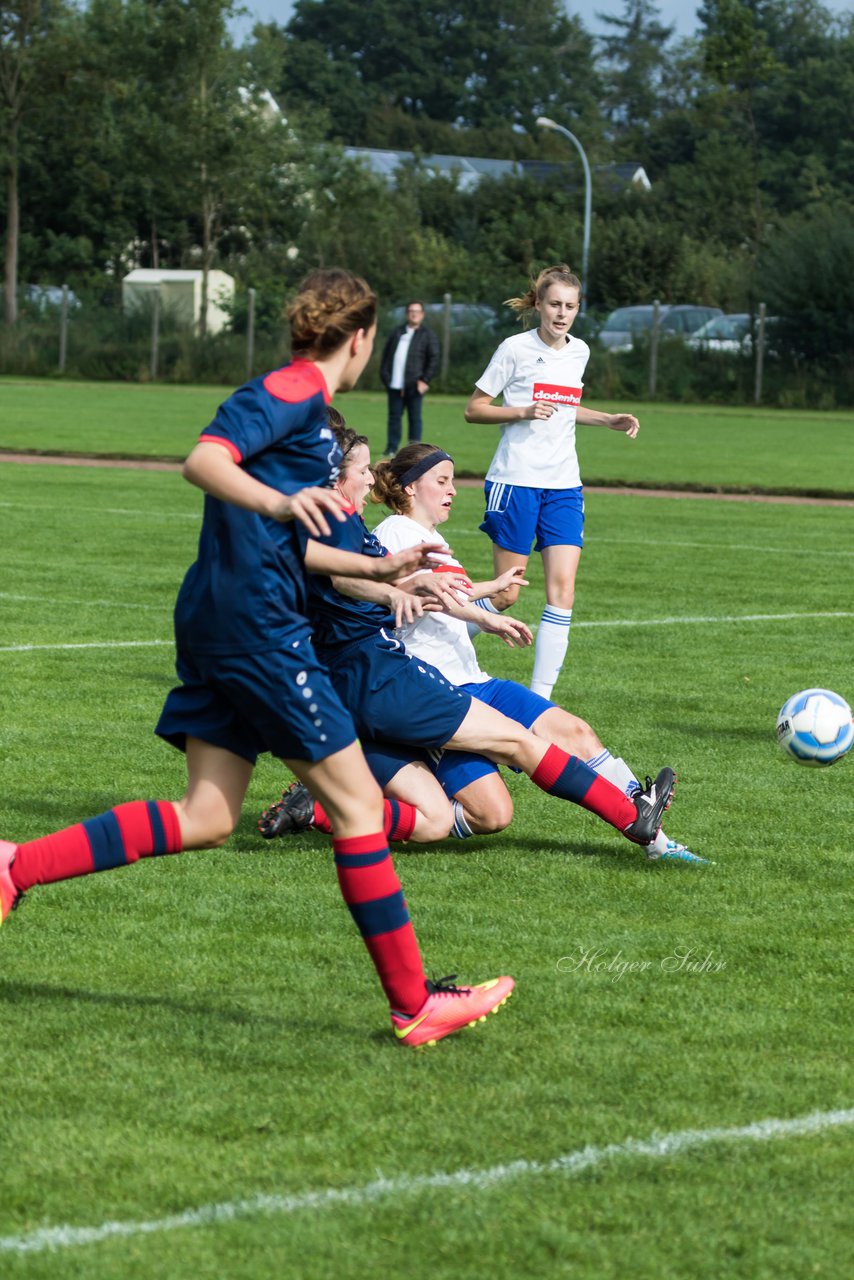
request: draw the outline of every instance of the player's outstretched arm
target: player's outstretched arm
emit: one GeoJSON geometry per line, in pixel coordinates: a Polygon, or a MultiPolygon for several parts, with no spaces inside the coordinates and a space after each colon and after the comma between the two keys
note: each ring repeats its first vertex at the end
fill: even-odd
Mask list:
{"type": "Polygon", "coordinates": [[[576,412],[576,422],[581,425],[600,425],[625,434],[631,439],[636,438],[640,429],[639,421],[634,415],[627,413],[610,414],[590,409],[579,407],[576,412]]]}
{"type": "Polygon", "coordinates": [[[509,647],[525,647],[533,644],[533,635],[527,624],[506,614],[493,614],[478,608],[472,604],[455,601],[453,605],[446,607],[445,612],[464,621],[474,623],[485,633],[496,635],[509,647]]]}
{"type": "Polygon", "coordinates": [[[304,558],[306,566],[310,572],[332,576],[362,579],[379,583],[390,583],[432,565],[432,559],[438,548],[432,544],[422,544],[391,555],[381,556],[370,556],[338,549],[312,539],[307,544],[304,558]]]}
{"type": "Polygon", "coordinates": [[[327,515],[340,522],[347,518],[341,500],[334,490],[326,488],[307,488],[289,496],[257,480],[240,467],[226,447],[211,441],[200,441],[185,460],[182,470],[185,479],[218,499],[282,522],[297,520],[314,536],[329,536],[330,530],[327,515]]]}
{"type": "Polygon", "coordinates": [[[512,586],[529,586],[528,580],[524,578],[525,566],[517,565],[492,580],[472,584],[471,593],[471,600],[476,600],[493,596],[512,586]]]}
{"type": "Polygon", "coordinates": [[[372,581],[365,579],[332,575],[332,584],[339,593],[357,599],[379,604],[388,609],[395,617],[395,627],[399,627],[412,622],[423,615],[424,607],[420,597],[398,588],[391,584],[372,581]]]}

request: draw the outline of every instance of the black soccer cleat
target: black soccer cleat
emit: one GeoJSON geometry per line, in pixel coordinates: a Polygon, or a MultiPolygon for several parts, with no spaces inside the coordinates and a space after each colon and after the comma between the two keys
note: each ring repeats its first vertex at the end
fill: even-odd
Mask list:
{"type": "Polygon", "coordinates": [[[637,818],[622,832],[629,840],[642,845],[648,845],[655,839],[660,829],[665,811],[669,808],[676,785],[676,774],[671,768],[665,767],[659,773],[654,781],[647,775],[645,787],[632,797],[637,809],[637,818]]]}
{"type": "Polygon", "coordinates": [[[261,835],[269,839],[297,833],[307,829],[313,824],[314,814],[314,800],[307,788],[298,780],[285,789],[280,800],[271,805],[263,812],[258,821],[258,829],[261,835]]]}

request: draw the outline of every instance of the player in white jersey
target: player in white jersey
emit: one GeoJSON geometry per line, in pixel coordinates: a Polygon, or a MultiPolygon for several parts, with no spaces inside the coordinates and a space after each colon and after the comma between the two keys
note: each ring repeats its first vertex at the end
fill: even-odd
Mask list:
{"type": "MultiPolygon", "coordinates": [[[[575,439],[575,424],[604,426],[634,439],[640,430],[637,418],[628,413],[609,414],[581,407],[584,374],[590,353],[587,343],[569,333],[580,305],[581,282],[564,263],[543,270],[523,296],[506,300],[517,313],[537,313],[538,327],[502,341],[477,384],[464,413],[467,423],[500,424],[503,432],[485,480],[486,512],[481,528],[492,540],[496,576],[517,565],[525,570],[532,546],[542,554],[547,602],[538,628],[531,689],[548,699],[560,672],[567,650],[578,566],[583,543],[584,503],[575,439]],[[492,403],[500,394],[502,404],[492,403]]],[[[519,587],[513,586],[481,608],[496,610],[506,609],[516,602],[519,587]]]]}
{"type": "MultiPolygon", "coordinates": [[[[632,796],[642,785],[623,758],[614,758],[587,722],[514,681],[493,679],[481,669],[466,625],[478,612],[471,600],[462,597],[452,617],[446,612],[431,612],[403,624],[395,632],[409,654],[432,665],[455,686],[502,711],[506,715],[585,761],[591,768],[632,796]]],[[[375,536],[391,553],[444,539],[437,529],[448,519],[455,494],[453,461],[430,444],[412,444],[400,451],[393,459],[374,465],[374,498],[394,512],[374,529],[375,536]],[[400,483],[420,467],[427,468],[415,480],[400,483]]],[[[465,808],[474,814],[506,811],[505,788],[496,767],[483,757],[468,757],[456,751],[453,762],[441,764],[437,774],[450,797],[465,795],[465,808]]],[[[707,862],[661,832],[645,849],[649,859],[702,863],[707,862]]],[[[518,644],[517,625],[511,618],[489,617],[489,629],[500,635],[505,627],[507,644],[518,644]]],[[[448,550],[445,567],[460,567],[448,550]]],[[[457,823],[463,817],[455,803],[457,823]]],[[[489,589],[489,584],[481,584],[480,590],[489,589]]]]}

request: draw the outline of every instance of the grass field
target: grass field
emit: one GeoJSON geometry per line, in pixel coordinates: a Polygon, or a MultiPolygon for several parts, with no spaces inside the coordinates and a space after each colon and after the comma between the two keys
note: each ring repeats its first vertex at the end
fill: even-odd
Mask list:
{"type": "MultiPolygon", "coordinates": [[[[579,448],[586,482],[658,485],[669,487],[759,489],[854,496],[854,414],[732,409],[717,407],[654,404],[637,409],[643,427],[636,443],[601,428],[579,428],[579,448]]],[[[183,458],[224,397],[222,387],[69,383],[0,379],[0,449],[89,452],[111,455],[183,458]]],[[[459,474],[483,475],[495,448],[497,428],[465,424],[462,413],[465,397],[434,396],[425,405],[425,437],[453,453],[459,474]]],[[[385,446],[385,396],[354,391],[341,402],[352,425],[369,435],[375,453],[385,446]]],[[[632,410],[633,405],[606,405],[593,399],[592,408],[632,410]]]]}
{"type": "MultiPolygon", "coordinates": [[[[591,494],[588,499],[587,541],[568,663],[555,695],[593,723],[606,743],[645,773],[672,762],[681,782],[665,828],[716,862],[709,869],[651,863],[590,816],[544,797],[525,780],[509,775],[517,818],[501,837],[397,849],[395,857],[430,971],[474,980],[509,971],[519,988],[499,1017],[424,1054],[405,1053],[390,1037],[381,993],[339,896],[326,840],[309,835],[271,847],[255,834],[256,813],[281,788],[281,771],[268,759],[257,769],[241,824],[226,847],[36,890],[0,930],[4,1097],[0,1205],[0,1274],[5,1278],[312,1280],[380,1274],[442,1280],[580,1277],[584,1280],[759,1280],[844,1275],[849,1248],[845,1188],[850,1169],[852,1105],[846,998],[854,761],[815,771],[788,762],[774,745],[774,719],[786,695],[816,683],[853,697],[851,509],[591,494]]],[[[171,604],[199,532],[200,497],[174,473],[1,464],[0,836],[23,841],[136,797],[176,797],[183,784],[182,758],[154,738],[151,730],[172,679],[171,604]]],[[[139,409],[147,389],[42,389],[28,427],[11,425],[3,383],[0,446],[86,450],[115,416],[142,455],[186,450],[139,409]],[[63,412],[73,401],[77,428],[59,445],[63,412]]],[[[685,431],[680,467],[697,482],[720,483],[730,430],[719,410],[691,432],[660,411],[662,430],[685,431]]],[[[774,488],[784,471],[833,488],[804,421],[788,446],[755,451],[750,482],[774,488]]],[[[487,575],[490,548],[478,532],[480,494],[462,489],[447,533],[474,576],[487,575]]],[[[181,388],[161,403],[190,405],[180,430],[190,441],[221,393],[181,388]]],[[[528,679],[531,659],[483,638],[480,658],[490,673],[528,679]]],[[[520,615],[534,623],[544,600],[537,564],[520,615]]],[[[352,396],[353,420],[370,413],[373,439],[381,432],[380,401],[352,396]]],[[[840,435],[839,457],[851,454],[854,425],[836,418],[815,428],[840,435]]],[[[676,478],[671,455],[644,462],[651,483],[676,478]]],[[[764,432],[764,415],[742,415],[739,432],[764,432]]],[[[602,436],[613,459],[629,457],[626,441],[602,436]]]]}

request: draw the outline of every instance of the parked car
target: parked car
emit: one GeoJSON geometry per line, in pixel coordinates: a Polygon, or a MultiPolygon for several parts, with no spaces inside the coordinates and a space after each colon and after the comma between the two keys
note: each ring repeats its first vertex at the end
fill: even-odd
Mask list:
{"type": "MultiPolygon", "coordinates": [[[[599,333],[599,342],[609,350],[617,352],[630,350],[634,344],[635,337],[649,333],[652,329],[654,310],[652,304],[619,308],[610,313],[599,333]]],[[[723,315],[722,309],[705,306],[681,304],[677,305],[660,305],[659,310],[659,332],[662,337],[684,336],[693,333],[708,321],[723,315]]]]}
{"type": "MultiPolygon", "coordinates": [[[[750,313],[731,313],[716,318],[708,322],[686,339],[686,345],[698,349],[743,355],[750,354],[754,345],[750,313]]],[[[766,317],[766,351],[770,352],[767,344],[768,332],[776,324],[777,317],[766,317]]],[[[754,316],[753,327],[758,323],[754,316]]]]}
{"type": "MultiPolygon", "coordinates": [[[[484,329],[492,330],[496,328],[499,318],[494,309],[485,304],[454,302],[450,303],[450,322],[452,331],[457,332],[484,329]]],[[[444,323],[445,303],[425,303],[425,321],[435,332],[441,332],[444,323]]],[[[391,316],[393,323],[397,325],[404,323],[406,318],[406,306],[400,306],[393,309],[391,316]]]]}
{"type": "MultiPolygon", "coordinates": [[[[34,306],[41,311],[61,307],[63,298],[63,291],[61,286],[28,284],[23,287],[23,295],[25,302],[34,306]]],[[[69,288],[67,298],[68,311],[78,310],[82,305],[76,294],[69,288]]]]}

